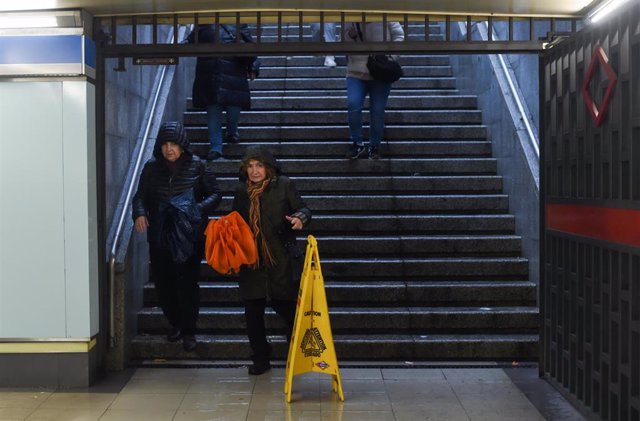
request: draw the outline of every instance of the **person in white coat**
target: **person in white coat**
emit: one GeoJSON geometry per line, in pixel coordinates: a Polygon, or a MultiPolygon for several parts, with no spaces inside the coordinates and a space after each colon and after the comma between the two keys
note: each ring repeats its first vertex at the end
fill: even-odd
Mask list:
{"type": "MultiPolygon", "coordinates": [[[[336,27],[335,23],[329,22],[324,22],[324,33],[322,34],[325,42],[336,42],[336,27]]],[[[312,35],[312,40],[315,42],[321,42],[320,23],[311,23],[312,35]]],[[[326,55],[324,61],[324,66],[329,67],[336,67],[335,57],[332,55],[326,55]]]]}

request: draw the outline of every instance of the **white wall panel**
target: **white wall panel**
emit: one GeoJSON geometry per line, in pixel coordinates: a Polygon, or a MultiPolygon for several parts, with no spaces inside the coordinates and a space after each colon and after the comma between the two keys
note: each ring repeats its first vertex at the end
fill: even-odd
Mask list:
{"type": "Polygon", "coordinates": [[[63,106],[61,82],[31,82],[19,83],[2,81],[0,85],[0,337],[62,337],[66,336],[65,323],[65,284],[63,214],[63,177],[62,122],[63,106]]]}
{"type": "Polygon", "coordinates": [[[96,207],[95,140],[94,111],[94,87],[88,83],[83,81],[65,81],[63,85],[63,132],[64,176],[64,230],[65,244],[67,337],[90,337],[98,332],[97,242],[96,207]]]}

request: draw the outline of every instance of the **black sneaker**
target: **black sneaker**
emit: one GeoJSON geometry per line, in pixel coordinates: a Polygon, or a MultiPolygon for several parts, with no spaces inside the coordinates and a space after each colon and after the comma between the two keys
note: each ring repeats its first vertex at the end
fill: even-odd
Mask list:
{"type": "Polygon", "coordinates": [[[222,153],[217,151],[210,151],[207,156],[207,160],[211,161],[219,159],[224,157],[223,156],[222,153]]]}
{"type": "Polygon", "coordinates": [[[225,142],[229,144],[232,144],[239,143],[240,139],[239,134],[236,133],[235,135],[227,135],[225,138],[225,142]]]}
{"type": "Polygon", "coordinates": [[[378,147],[369,147],[368,152],[368,159],[372,160],[376,160],[380,158],[380,153],[379,155],[378,147]]]}
{"type": "Polygon", "coordinates": [[[359,145],[354,143],[351,146],[345,157],[348,159],[353,160],[358,158],[364,154],[365,152],[365,148],[363,145],[359,145]]]}
{"type": "Polygon", "coordinates": [[[193,351],[195,350],[197,346],[197,342],[194,334],[184,334],[183,337],[183,349],[188,352],[193,351]]]}

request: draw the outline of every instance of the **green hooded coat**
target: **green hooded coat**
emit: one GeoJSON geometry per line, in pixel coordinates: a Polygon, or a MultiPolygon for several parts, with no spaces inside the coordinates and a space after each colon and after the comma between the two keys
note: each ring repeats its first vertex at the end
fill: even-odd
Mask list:
{"type": "MultiPolygon", "coordinates": [[[[240,295],[242,299],[250,299],[269,298],[279,300],[295,300],[298,293],[299,279],[293,279],[292,270],[289,254],[285,248],[285,242],[295,240],[295,233],[285,216],[294,216],[299,217],[305,227],[311,221],[311,212],[307,207],[297,190],[292,180],[285,176],[280,175],[280,169],[274,157],[266,148],[259,146],[249,148],[242,159],[243,164],[253,159],[257,160],[274,169],[276,175],[260,198],[261,204],[261,213],[262,233],[265,237],[272,255],[276,261],[275,267],[253,269],[246,266],[242,267],[239,276],[240,295]]],[[[233,204],[233,210],[238,211],[245,221],[250,225],[249,211],[250,203],[246,183],[246,174],[240,173],[241,183],[236,187],[233,204]]]]}

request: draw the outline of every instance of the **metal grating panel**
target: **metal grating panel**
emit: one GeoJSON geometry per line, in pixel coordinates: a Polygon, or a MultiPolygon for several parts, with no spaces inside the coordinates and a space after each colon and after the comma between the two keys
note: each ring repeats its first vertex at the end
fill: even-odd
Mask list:
{"type": "Polygon", "coordinates": [[[335,12],[273,11],[218,12],[187,14],[173,14],[130,16],[102,16],[94,19],[95,39],[104,41],[103,51],[104,57],[157,57],[210,56],[235,54],[258,55],[286,55],[317,53],[391,52],[407,54],[424,52],[497,53],[503,52],[520,53],[538,53],[548,44],[555,42],[580,28],[583,23],[580,17],[571,18],[491,16],[432,15],[417,13],[335,12]],[[165,42],[157,38],[158,31],[166,31],[172,27],[176,33],[178,26],[196,27],[205,24],[247,24],[256,36],[253,43],[241,43],[217,44],[215,49],[210,43],[183,44],[182,40],[175,39],[165,42]],[[402,24],[406,35],[403,42],[392,42],[388,39],[378,42],[367,41],[360,43],[345,42],[348,24],[352,22],[383,22],[397,21],[402,24]],[[313,41],[309,24],[313,22],[335,22],[339,31],[338,42],[329,43],[313,41]],[[505,33],[501,38],[472,36],[474,25],[485,22],[505,33]],[[154,36],[152,42],[143,42],[135,36],[141,28],[147,28],[154,36]],[[467,30],[465,37],[457,37],[452,32],[457,23],[466,23],[467,30]],[[262,34],[266,27],[274,28],[278,36],[262,34]],[[430,31],[438,28],[437,34],[430,31]]]}
{"type": "MultiPolygon", "coordinates": [[[[628,227],[636,230],[640,224],[640,23],[640,3],[631,2],[610,24],[587,28],[554,48],[543,57],[541,94],[542,134],[542,166],[543,206],[546,211],[541,260],[543,276],[540,295],[542,320],[541,333],[541,370],[558,387],[568,394],[582,407],[602,419],[615,421],[640,420],[640,248],[637,243],[616,239],[624,237],[614,231],[603,233],[602,227],[583,225],[569,231],[570,218],[577,216],[596,225],[610,223],[605,219],[589,221],[589,215],[579,215],[580,211],[596,209],[604,215],[623,212],[639,223],[628,227]],[[600,44],[619,79],[601,127],[596,127],[583,101],[580,90],[594,50],[600,44]],[[575,215],[552,215],[553,209],[575,209],[575,215]],[[566,223],[551,224],[564,218],[566,223]]],[[[590,86],[590,94],[598,104],[607,88],[607,75],[599,68],[590,86]]]]}

